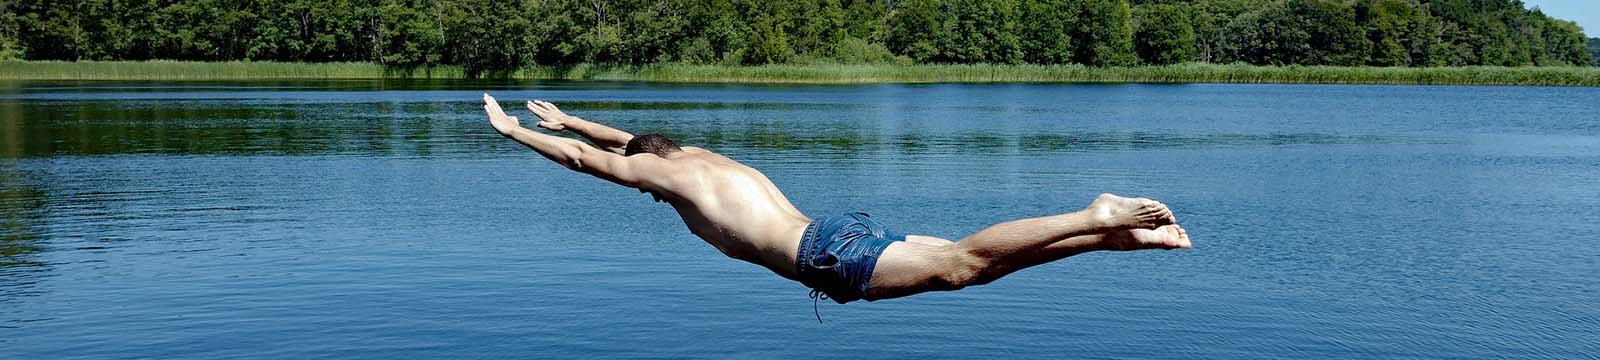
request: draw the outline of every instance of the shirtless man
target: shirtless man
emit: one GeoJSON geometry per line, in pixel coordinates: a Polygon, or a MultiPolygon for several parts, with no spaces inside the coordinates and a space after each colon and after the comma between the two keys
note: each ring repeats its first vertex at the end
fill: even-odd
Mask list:
{"type": "Polygon", "coordinates": [[[870,301],[906,296],[929,291],[947,291],[987,283],[1021,269],[1096,250],[1179,249],[1192,247],[1188,237],[1166,206],[1153,200],[1101,195],[1082,210],[1059,215],[1011,221],[995,225],[959,241],[895,232],[862,213],[809,218],[796,209],[763,173],[714,152],[694,147],[679,147],[662,135],[635,135],[565,114],[550,102],[528,101],[527,108],[540,119],[536,126],[553,131],[571,131],[592,141],[595,147],[573,139],[549,135],[521,127],[516,117],[507,116],[493,97],[484,94],[485,106],[491,125],[503,135],[568,168],[647,193],[675,208],[691,231],[729,257],[761,265],[779,275],[811,287],[813,299],[821,294],[841,304],[858,299],[870,301]]]}

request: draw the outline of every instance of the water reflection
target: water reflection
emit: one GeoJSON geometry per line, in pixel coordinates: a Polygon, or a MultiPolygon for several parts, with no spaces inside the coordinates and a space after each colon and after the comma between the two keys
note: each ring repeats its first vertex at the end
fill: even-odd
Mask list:
{"type": "MultiPolygon", "coordinates": [[[[86,101],[64,102],[0,99],[0,155],[10,158],[136,154],[209,155],[259,155],[470,156],[504,145],[481,121],[475,102],[389,102],[281,104],[231,100],[205,101],[86,101]]],[[[663,132],[685,144],[729,150],[820,150],[834,156],[851,156],[872,152],[985,154],[1083,152],[1155,149],[1328,144],[1408,143],[1419,140],[1399,136],[1349,135],[1308,132],[1272,133],[1179,132],[1170,130],[1126,131],[1047,129],[1034,132],[996,132],[980,128],[900,129],[866,126],[855,121],[820,118],[811,114],[819,104],[603,102],[575,101],[568,108],[614,120],[611,124],[640,132],[663,132]],[[780,112],[754,120],[744,118],[764,111],[780,112]]]]}
{"type": "Polygon", "coordinates": [[[45,182],[35,178],[32,173],[21,171],[8,162],[0,162],[0,268],[36,266],[43,265],[32,256],[41,251],[41,234],[46,223],[45,204],[48,197],[44,188],[45,182]]]}
{"type": "Polygon", "coordinates": [[[39,319],[31,319],[13,305],[42,294],[41,279],[49,274],[47,263],[40,258],[47,245],[47,228],[54,222],[47,209],[49,196],[47,189],[48,182],[38,178],[36,173],[18,169],[13,161],[0,158],[0,328],[20,328],[22,323],[39,319]]]}
{"type": "Polygon", "coordinates": [[[537,84],[558,88],[565,82],[506,80],[407,79],[389,80],[320,80],[316,81],[296,80],[203,81],[169,82],[125,81],[30,80],[0,80],[0,95],[9,95],[39,93],[74,93],[79,94],[136,92],[141,93],[164,92],[168,93],[228,91],[300,90],[347,91],[430,90],[487,89],[520,89],[537,84]]]}

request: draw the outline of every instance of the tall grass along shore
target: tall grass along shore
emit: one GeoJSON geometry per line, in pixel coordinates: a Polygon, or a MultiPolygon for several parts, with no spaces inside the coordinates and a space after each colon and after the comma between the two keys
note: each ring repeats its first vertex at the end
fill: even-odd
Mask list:
{"type": "MultiPolygon", "coordinates": [[[[1233,83],[1410,84],[1595,86],[1600,86],[1600,67],[1435,67],[1431,68],[1302,66],[1273,66],[1190,64],[1128,67],[1093,67],[1078,65],[782,65],[734,66],[669,64],[635,66],[583,64],[571,66],[536,66],[509,72],[485,74],[490,77],[531,80],[561,79],[568,80],[735,83],[865,83],[970,82],[1233,83]]],[[[401,70],[373,63],[196,62],[172,61],[112,61],[108,62],[0,61],[0,80],[252,80],[323,79],[460,79],[467,75],[462,68],[450,66],[401,70]]]]}

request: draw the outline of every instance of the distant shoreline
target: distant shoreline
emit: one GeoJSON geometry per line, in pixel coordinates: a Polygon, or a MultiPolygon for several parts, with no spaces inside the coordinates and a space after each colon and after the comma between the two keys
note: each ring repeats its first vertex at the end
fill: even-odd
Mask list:
{"type": "MultiPolygon", "coordinates": [[[[581,64],[570,66],[534,66],[511,72],[488,72],[485,77],[527,80],[565,80],[712,83],[854,84],[877,83],[1002,83],[1237,83],[1497,85],[1553,86],[1600,86],[1600,67],[1451,67],[1427,68],[1382,67],[1284,66],[1193,64],[1129,67],[1093,67],[1078,65],[1017,65],[995,64],[959,65],[787,65],[735,66],[667,64],[634,66],[581,64]]],[[[373,79],[465,79],[467,74],[461,67],[449,66],[403,70],[372,63],[197,62],[176,61],[0,61],[0,80],[138,80],[151,81],[373,79]]]]}

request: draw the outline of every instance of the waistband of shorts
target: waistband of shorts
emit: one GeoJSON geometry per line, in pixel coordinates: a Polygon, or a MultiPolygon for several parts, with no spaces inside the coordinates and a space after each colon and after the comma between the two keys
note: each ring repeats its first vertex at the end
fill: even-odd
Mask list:
{"type": "Polygon", "coordinates": [[[812,220],[805,229],[800,239],[797,251],[795,257],[795,272],[797,276],[802,279],[806,278],[804,275],[806,267],[803,262],[808,258],[816,243],[820,225],[827,217],[819,217],[812,220]]]}

